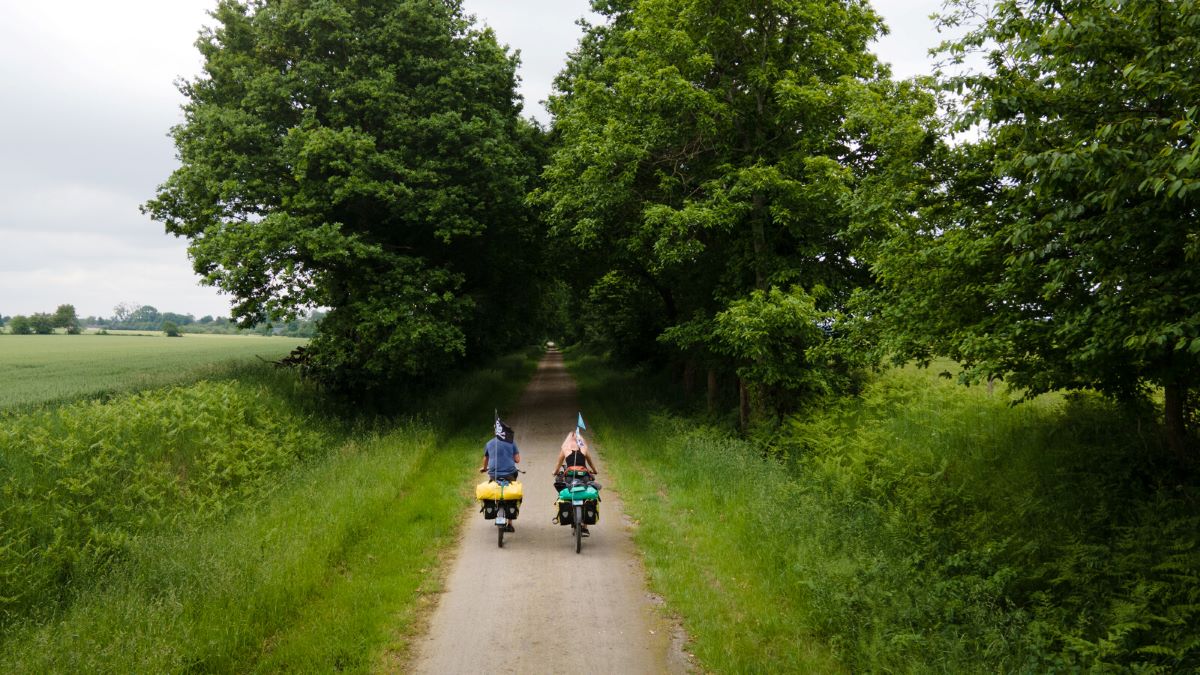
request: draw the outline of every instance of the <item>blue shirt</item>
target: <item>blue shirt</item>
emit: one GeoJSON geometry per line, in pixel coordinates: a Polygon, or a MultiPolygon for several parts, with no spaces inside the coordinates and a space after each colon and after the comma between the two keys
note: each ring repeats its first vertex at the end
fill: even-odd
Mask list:
{"type": "Polygon", "coordinates": [[[514,456],[520,454],[516,444],[494,438],[485,445],[485,455],[488,459],[488,475],[493,478],[497,476],[507,476],[516,474],[517,470],[514,456]]]}

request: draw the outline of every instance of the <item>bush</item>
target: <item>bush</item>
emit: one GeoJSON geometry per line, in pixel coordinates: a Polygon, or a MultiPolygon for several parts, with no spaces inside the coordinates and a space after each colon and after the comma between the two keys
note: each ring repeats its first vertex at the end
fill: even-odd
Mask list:
{"type": "MultiPolygon", "coordinates": [[[[583,394],[605,454],[617,474],[655,585],[684,617],[707,669],[736,672],[758,670],[808,638],[824,644],[852,672],[1194,671],[1200,667],[1200,644],[1193,631],[1200,617],[1200,485],[1165,480],[1171,466],[1150,422],[1096,396],[1047,398],[1019,406],[918,373],[892,372],[872,383],[861,398],[787,422],[777,452],[767,456],[753,444],[673,416],[646,418],[647,403],[627,381],[601,381],[583,394]],[[603,399],[620,400],[617,411],[597,412],[603,399]]],[[[827,669],[810,663],[790,666],[800,671],[827,669]]]]}
{"type": "Polygon", "coordinates": [[[53,334],[55,326],[54,317],[46,313],[35,313],[29,317],[29,324],[33,332],[40,335],[53,334]]]}
{"type": "Polygon", "coordinates": [[[25,335],[32,334],[33,330],[32,325],[28,317],[21,315],[12,316],[9,322],[9,329],[12,334],[21,335],[25,335]]]}
{"type": "Polygon", "coordinates": [[[1191,629],[1200,615],[1200,521],[1194,508],[1200,488],[1164,482],[1167,452],[1137,430],[1151,426],[1100,397],[1075,397],[1013,407],[1002,397],[992,398],[913,374],[893,374],[875,385],[859,405],[792,424],[798,481],[810,510],[801,516],[820,535],[812,544],[840,553],[837,565],[821,564],[802,572],[814,579],[825,632],[847,648],[854,666],[872,671],[949,654],[962,667],[982,663],[1005,670],[1151,669],[1187,670],[1200,667],[1200,648],[1191,629]]]}
{"type": "Polygon", "coordinates": [[[316,453],[326,446],[326,438],[287,404],[287,398],[265,384],[212,382],[124,396],[108,402],[84,402],[24,415],[10,414],[0,420],[0,492],[5,502],[0,527],[0,626],[37,608],[54,609],[80,580],[123,552],[135,537],[169,527],[182,517],[218,517],[242,499],[271,487],[271,477],[300,457],[316,453]]]}
{"type": "Polygon", "coordinates": [[[164,321],[162,324],[161,329],[167,337],[181,337],[181,333],[177,324],[171,321],[164,321]]]}

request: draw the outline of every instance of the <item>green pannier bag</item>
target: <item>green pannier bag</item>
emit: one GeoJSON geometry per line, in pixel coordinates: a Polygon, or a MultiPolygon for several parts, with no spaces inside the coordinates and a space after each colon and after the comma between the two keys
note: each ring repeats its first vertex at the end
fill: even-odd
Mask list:
{"type": "Polygon", "coordinates": [[[560,491],[559,495],[559,499],[569,501],[576,499],[587,500],[599,500],[598,492],[594,487],[590,486],[585,487],[575,487],[577,488],[567,487],[560,491]]]}

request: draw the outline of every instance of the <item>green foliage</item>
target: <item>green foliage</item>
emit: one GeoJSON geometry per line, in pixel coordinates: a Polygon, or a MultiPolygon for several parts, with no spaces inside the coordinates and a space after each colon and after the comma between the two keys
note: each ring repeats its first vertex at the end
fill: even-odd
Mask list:
{"type": "Polygon", "coordinates": [[[902,360],[930,348],[963,363],[972,378],[1000,375],[1035,394],[1060,388],[1095,388],[1129,399],[1156,385],[1166,389],[1166,419],[1173,446],[1182,449],[1187,394],[1200,380],[1200,270],[1194,222],[1200,183],[1195,104],[1200,98],[1200,61],[1195,27],[1200,24],[1200,4],[1190,0],[1157,3],[1055,2],[1048,0],[1004,0],[984,19],[974,19],[977,2],[952,2],[950,23],[967,23],[967,36],[947,47],[951,57],[983,51],[988,69],[947,79],[945,86],[963,97],[959,128],[979,125],[981,139],[951,154],[931,188],[946,197],[928,206],[875,261],[886,291],[872,309],[895,320],[885,331],[898,333],[902,360]]]}
{"type": "Polygon", "coordinates": [[[615,376],[593,361],[572,363],[606,460],[632,517],[653,585],[682,616],[704,668],[716,672],[776,671],[827,672],[843,667],[856,672],[1190,672],[1200,666],[1194,626],[1199,619],[1200,522],[1195,509],[1200,490],[1194,483],[1163,482],[1140,421],[1099,396],[1044,399],[1014,408],[1007,397],[966,390],[922,372],[888,372],[869,386],[862,399],[789,420],[777,452],[766,458],[754,445],[673,415],[655,414],[646,383],[615,376]]]}
{"type": "Polygon", "coordinates": [[[58,328],[63,328],[69,334],[79,334],[80,330],[80,323],[74,306],[69,304],[59,305],[53,317],[54,326],[58,328]]]}
{"type": "Polygon", "coordinates": [[[795,352],[763,348],[769,342],[792,342],[801,328],[792,324],[778,337],[763,337],[749,358],[715,331],[717,321],[771,323],[775,318],[760,295],[796,287],[816,297],[814,320],[826,318],[844,303],[854,288],[870,281],[865,267],[850,252],[864,220],[893,200],[891,189],[903,181],[885,178],[895,171],[910,175],[915,152],[929,142],[925,119],[933,113],[932,98],[918,86],[893,84],[867,47],[883,27],[866,3],[786,2],[713,2],[709,0],[646,0],[599,5],[609,23],[591,27],[557,84],[562,94],[551,100],[558,142],[544,175],[547,185],[532,198],[547,208],[552,231],[585,256],[571,277],[596,317],[585,336],[626,356],[646,358],[659,344],[674,347],[674,357],[741,372],[754,381],[791,382],[778,400],[760,387],[762,403],[786,408],[790,389],[813,389],[813,382],[799,383],[795,352]]]}
{"type": "MultiPolygon", "coordinates": [[[[139,497],[163,485],[179,486],[138,511],[142,519],[121,542],[120,552],[56,592],[71,599],[58,612],[49,605],[54,592],[39,598],[40,610],[0,631],[0,671],[16,673],[67,672],[220,672],[392,670],[421,612],[423,594],[437,592],[432,573],[453,541],[467,498],[482,429],[488,428],[492,406],[515,400],[537,361],[524,353],[449,383],[404,413],[425,421],[360,420],[354,425],[313,412],[330,406],[288,372],[260,371],[231,382],[211,382],[115,400],[107,407],[94,404],[5,419],[43,439],[56,430],[38,423],[85,425],[98,419],[131,432],[121,438],[138,446],[127,452],[142,479],[156,475],[147,465],[163,457],[188,470],[157,474],[162,481],[118,487],[134,504],[124,505],[117,492],[102,491],[70,514],[19,503],[14,512],[34,511],[65,524],[73,516],[80,526],[115,532],[119,523],[106,517],[132,510],[139,497]],[[214,425],[202,429],[191,418],[197,404],[214,425]]],[[[71,463],[80,482],[98,487],[114,462],[90,462],[124,454],[108,446],[77,450],[71,463]]],[[[67,503],[66,496],[32,496],[33,504],[67,503]]],[[[32,566],[40,557],[34,554],[17,563],[32,566]]]]}
{"type": "Polygon", "coordinates": [[[164,334],[168,337],[181,337],[181,334],[178,325],[171,321],[163,321],[161,328],[164,334]]]}
{"type": "Polygon", "coordinates": [[[126,554],[132,538],[172,527],[184,514],[218,518],[241,499],[269,487],[273,476],[299,458],[316,453],[328,441],[322,433],[310,431],[304,419],[286,407],[286,398],[273,394],[267,386],[226,381],[134,394],[107,402],[91,401],[23,415],[8,414],[0,431],[0,491],[6,503],[0,536],[0,622],[5,623],[62,602],[75,584],[112,560],[126,554]]]}
{"type": "Polygon", "coordinates": [[[181,327],[192,323],[196,320],[192,314],[181,314],[169,311],[161,312],[151,305],[138,305],[134,303],[120,303],[113,308],[112,318],[87,317],[88,324],[101,327],[125,330],[140,330],[155,331],[160,330],[163,322],[170,321],[181,327]]]}
{"type": "Polygon", "coordinates": [[[710,322],[694,321],[665,330],[662,338],[686,349],[701,344],[732,362],[740,379],[753,389],[756,395],[774,404],[772,413],[779,417],[834,390],[835,374],[824,367],[828,363],[808,358],[810,351],[822,344],[827,337],[819,324],[825,317],[817,308],[815,298],[796,286],[786,291],[773,287],[766,291],[753,291],[748,297],[734,301],[710,322]]]}
{"type": "Polygon", "coordinates": [[[808,350],[823,340],[824,334],[817,324],[822,318],[814,298],[795,286],[785,291],[772,287],[766,292],[754,290],[749,297],[732,302],[728,309],[715,316],[714,341],[718,352],[732,357],[739,363],[738,376],[748,383],[805,396],[827,393],[825,381],[805,356],[808,350]]]}
{"type": "Polygon", "coordinates": [[[16,335],[28,335],[33,333],[32,325],[28,317],[21,315],[15,315],[8,321],[8,328],[10,333],[16,335]]]}
{"type": "Polygon", "coordinates": [[[331,308],[311,349],[316,370],[334,386],[363,390],[433,373],[468,354],[477,358],[528,340],[530,329],[510,318],[512,308],[535,304],[542,278],[533,276],[542,247],[522,198],[536,167],[537,130],[519,117],[520,106],[514,92],[516,60],[499,46],[490,30],[475,29],[457,1],[349,2],[302,3],[223,0],[213,14],[218,24],[197,42],[206,64],[203,76],[183,85],[186,122],[172,130],[182,163],[144,209],[175,235],[187,237],[197,273],[237,298],[233,313],[245,327],[269,319],[290,319],[315,306],[331,308]]]}
{"type": "Polygon", "coordinates": [[[53,334],[55,326],[55,320],[52,315],[45,313],[34,313],[28,317],[28,324],[32,333],[40,335],[46,335],[53,334]]]}

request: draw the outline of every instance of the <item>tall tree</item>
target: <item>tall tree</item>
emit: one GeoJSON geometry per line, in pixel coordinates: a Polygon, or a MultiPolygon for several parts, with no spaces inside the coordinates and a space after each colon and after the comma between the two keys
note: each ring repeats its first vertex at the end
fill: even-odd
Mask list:
{"type": "Polygon", "coordinates": [[[54,326],[64,328],[68,334],[78,334],[80,331],[80,322],[77,316],[75,307],[71,303],[58,306],[53,316],[54,326]]]}
{"type": "Polygon", "coordinates": [[[122,302],[113,307],[112,323],[117,324],[127,323],[133,314],[141,306],[134,302],[122,302]]]}
{"type": "Polygon", "coordinates": [[[689,357],[735,365],[742,380],[759,386],[758,393],[788,406],[784,390],[802,393],[804,379],[783,374],[805,366],[794,359],[823,335],[803,328],[844,303],[854,288],[869,281],[866,268],[854,256],[855,195],[890,151],[885,118],[933,108],[916,88],[892,84],[867,46],[883,29],[880,19],[863,0],[625,0],[592,3],[609,21],[590,30],[558,82],[562,93],[551,101],[559,143],[545,175],[548,185],[537,197],[548,206],[552,225],[589,257],[592,304],[623,308],[625,313],[605,312],[603,326],[624,331],[623,342],[661,339],[689,357]],[[768,324],[784,331],[790,354],[781,354],[775,330],[759,330],[768,324]],[[730,344],[751,335],[762,337],[760,345],[746,348],[730,344]],[[784,297],[792,314],[782,316],[771,303],[784,297]],[[771,393],[763,389],[771,383],[787,385],[771,393]]]}
{"type": "Polygon", "coordinates": [[[877,262],[887,290],[878,304],[912,354],[934,333],[938,350],[963,362],[971,376],[1003,376],[1034,394],[1058,388],[1093,388],[1119,396],[1136,396],[1152,386],[1162,387],[1168,442],[1182,457],[1188,455],[1192,395],[1200,381],[1200,242],[1196,225],[1200,200],[1200,41],[1200,4],[1190,0],[1116,3],[1093,0],[1003,0],[982,15],[973,1],[953,2],[952,23],[976,20],[964,39],[950,46],[951,54],[986,51],[987,69],[950,78],[947,85],[963,95],[962,127],[979,126],[981,139],[956,151],[958,168],[947,173],[943,191],[948,197],[890,245],[877,262]]]}
{"type": "Polygon", "coordinates": [[[462,356],[470,344],[484,350],[519,322],[503,321],[504,302],[518,305],[538,288],[529,279],[538,247],[533,224],[521,201],[534,168],[529,151],[537,132],[519,117],[520,105],[514,93],[516,60],[497,44],[492,31],[475,29],[457,0],[222,0],[213,14],[218,24],[197,42],[205,61],[204,74],[183,86],[185,122],[172,130],[182,164],[144,208],[170,232],[190,239],[189,251],[198,274],[235,297],[234,315],[245,327],[269,319],[291,319],[314,307],[331,308],[310,348],[320,373],[333,385],[355,389],[428,373],[462,356]]]}

